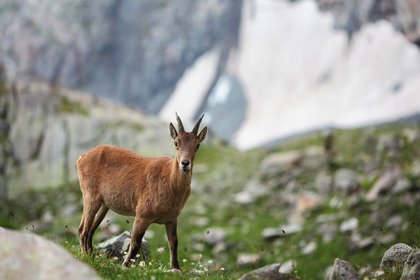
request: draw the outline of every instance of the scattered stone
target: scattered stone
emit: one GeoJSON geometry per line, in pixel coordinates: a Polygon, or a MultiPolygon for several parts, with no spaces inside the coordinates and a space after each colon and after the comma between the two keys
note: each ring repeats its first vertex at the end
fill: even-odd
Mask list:
{"type": "Polygon", "coordinates": [[[392,188],[396,185],[397,180],[401,177],[401,170],[398,168],[394,168],[390,170],[389,170],[380,177],[373,186],[371,190],[366,194],[366,200],[371,202],[377,200],[379,197],[384,195],[390,192],[392,188]]]}
{"type": "Polygon", "coordinates": [[[389,268],[394,268],[397,266],[402,266],[406,261],[408,257],[413,250],[413,248],[403,243],[399,243],[392,246],[387,250],[382,258],[381,264],[380,265],[380,269],[389,268]]]}
{"type": "Polygon", "coordinates": [[[412,251],[407,260],[405,263],[402,275],[400,279],[401,280],[419,280],[420,278],[420,250],[418,249],[413,251],[412,251]]]}
{"type": "Polygon", "coordinates": [[[238,279],[243,280],[252,280],[261,279],[280,280],[290,280],[294,279],[291,275],[290,273],[280,273],[279,270],[281,265],[280,263],[276,263],[274,264],[268,265],[252,271],[243,275],[238,279]]]}
{"type": "Polygon", "coordinates": [[[325,223],[317,227],[317,232],[321,234],[324,243],[328,243],[332,241],[338,229],[338,227],[336,224],[332,223],[325,223]]]}
{"type": "Polygon", "coordinates": [[[268,194],[268,190],[266,186],[256,181],[249,181],[251,182],[247,183],[243,191],[240,192],[235,195],[234,199],[236,203],[247,205],[245,204],[251,204],[256,201],[255,200],[264,195],[268,194]]]}
{"type": "Polygon", "coordinates": [[[317,247],[317,243],[314,241],[309,242],[306,246],[302,249],[302,254],[305,255],[309,255],[313,253],[316,249],[317,247]]]}
{"type": "Polygon", "coordinates": [[[371,248],[375,243],[374,239],[371,237],[362,237],[358,234],[353,234],[351,237],[352,246],[350,246],[354,249],[361,250],[365,250],[371,248]]]}
{"type": "Polygon", "coordinates": [[[357,218],[355,217],[353,217],[349,219],[342,222],[340,226],[340,232],[347,232],[356,230],[358,227],[358,223],[359,223],[357,218]]]}
{"type": "Polygon", "coordinates": [[[214,227],[212,228],[208,228],[205,233],[203,239],[205,243],[211,246],[214,246],[218,244],[218,243],[222,243],[225,242],[226,238],[226,233],[224,229],[218,227],[214,227]]]}
{"type": "Polygon", "coordinates": [[[243,267],[248,266],[252,266],[258,264],[261,260],[261,255],[259,254],[252,254],[244,253],[238,255],[237,260],[236,262],[238,266],[243,267]]]}
{"type": "MultiPolygon", "coordinates": [[[[112,238],[101,243],[96,246],[96,249],[100,252],[105,254],[109,257],[117,257],[121,262],[124,257],[124,252],[127,252],[128,250],[131,238],[130,234],[127,230],[119,235],[112,238]]],[[[150,247],[147,241],[143,238],[141,245],[138,259],[146,261],[150,259],[151,255],[150,247]]]]}
{"type": "Polygon", "coordinates": [[[360,185],[360,176],[352,170],[343,168],[338,170],[335,175],[335,186],[345,194],[350,194],[354,192],[359,189],[360,185]]]}
{"type": "Polygon", "coordinates": [[[277,228],[267,228],[263,229],[262,236],[265,240],[270,241],[274,240],[275,239],[289,235],[291,235],[302,231],[302,227],[300,224],[296,223],[292,223],[292,224],[285,225],[277,228]]]}
{"type": "Polygon", "coordinates": [[[334,264],[328,279],[331,280],[358,280],[359,278],[358,274],[357,273],[353,267],[347,262],[343,260],[336,258],[334,262],[334,264]]]}
{"type": "Polygon", "coordinates": [[[87,265],[77,260],[67,251],[50,241],[30,233],[23,233],[0,229],[0,279],[65,279],[100,279],[94,270],[87,265]]]}
{"type": "Polygon", "coordinates": [[[286,171],[290,168],[294,166],[298,166],[302,162],[303,158],[303,154],[299,151],[289,151],[285,152],[271,154],[264,159],[261,164],[260,167],[261,176],[265,178],[271,178],[280,175],[286,171]]]}
{"type": "Polygon", "coordinates": [[[406,178],[405,177],[403,178],[398,179],[393,189],[392,188],[393,193],[397,193],[396,194],[405,192],[409,190],[411,186],[411,185],[410,181],[406,178]]]}
{"type": "Polygon", "coordinates": [[[316,188],[319,192],[320,193],[324,195],[330,194],[333,186],[333,180],[332,176],[328,173],[324,171],[318,173],[315,179],[315,186],[316,188]]]}
{"type": "Polygon", "coordinates": [[[280,274],[291,274],[296,266],[296,261],[294,260],[288,260],[281,265],[279,270],[280,274]]]}
{"type": "Polygon", "coordinates": [[[308,210],[314,209],[320,205],[322,200],[321,200],[320,196],[313,192],[306,191],[297,197],[296,202],[296,206],[297,210],[299,213],[303,213],[308,210]]]}
{"type": "Polygon", "coordinates": [[[403,222],[403,218],[399,215],[394,215],[386,222],[386,226],[387,228],[398,229],[400,228],[403,222]]]}

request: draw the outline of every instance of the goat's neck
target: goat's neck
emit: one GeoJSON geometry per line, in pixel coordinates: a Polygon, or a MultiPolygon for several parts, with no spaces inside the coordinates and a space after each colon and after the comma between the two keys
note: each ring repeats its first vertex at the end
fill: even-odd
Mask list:
{"type": "Polygon", "coordinates": [[[192,175],[192,166],[188,173],[184,173],[180,171],[178,160],[176,159],[173,160],[172,170],[172,174],[173,186],[178,189],[186,189],[190,188],[192,175]]]}

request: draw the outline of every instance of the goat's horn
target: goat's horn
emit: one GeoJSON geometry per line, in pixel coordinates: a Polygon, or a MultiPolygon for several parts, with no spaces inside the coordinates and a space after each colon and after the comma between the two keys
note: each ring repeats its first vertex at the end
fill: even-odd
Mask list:
{"type": "Polygon", "coordinates": [[[198,133],[199,127],[203,117],[204,117],[204,113],[197,122],[192,131],[193,134],[197,135],[198,133]]]}
{"type": "Polygon", "coordinates": [[[180,118],[176,112],[176,118],[178,123],[178,127],[179,133],[185,132],[183,124],[180,118]]]}

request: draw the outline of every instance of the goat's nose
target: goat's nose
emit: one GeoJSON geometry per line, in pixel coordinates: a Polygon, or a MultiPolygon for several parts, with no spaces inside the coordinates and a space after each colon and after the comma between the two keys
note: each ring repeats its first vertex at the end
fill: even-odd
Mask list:
{"type": "Polygon", "coordinates": [[[187,160],[182,160],[181,162],[184,167],[185,167],[189,166],[190,162],[187,160]]]}

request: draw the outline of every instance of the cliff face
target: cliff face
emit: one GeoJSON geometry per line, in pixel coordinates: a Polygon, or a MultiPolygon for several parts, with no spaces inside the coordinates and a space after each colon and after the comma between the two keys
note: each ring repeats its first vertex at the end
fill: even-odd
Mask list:
{"type": "Polygon", "coordinates": [[[334,24],[336,28],[344,30],[351,36],[356,32],[360,30],[363,25],[381,20],[386,20],[391,22],[397,30],[401,31],[406,36],[408,40],[420,47],[420,2],[416,0],[316,0],[319,6],[322,11],[331,11],[334,16],[335,22],[334,24]]]}
{"type": "Polygon", "coordinates": [[[171,93],[177,81],[188,66],[192,64],[197,57],[215,45],[221,45],[227,51],[236,40],[235,36],[240,16],[241,0],[229,1],[216,0],[212,1],[179,0],[171,1],[152,1],[148,0],[130,1],[107,0],[19,1],[8,0],[0,3],[0,63],[6,66],[10,79],[29,74],[52,83],[85,90],[99,96],[106,97],[136,106],[150,113],[158,112],[171,93]]]}

